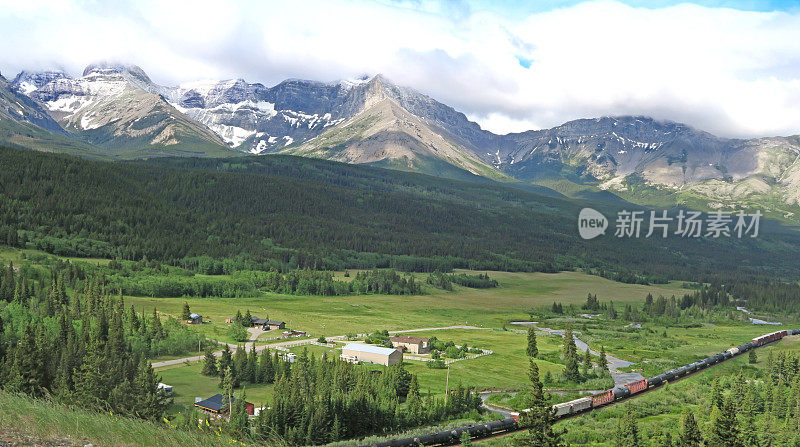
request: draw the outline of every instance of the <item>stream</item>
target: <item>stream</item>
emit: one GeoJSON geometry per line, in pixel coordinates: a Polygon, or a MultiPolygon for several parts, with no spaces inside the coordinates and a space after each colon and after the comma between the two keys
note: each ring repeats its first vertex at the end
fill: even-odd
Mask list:
{"type": "MultiPolygon", "coordinates": [[[[635,364],[635,363],[614,357],[606,354],[609,370],[616,386],[622,385],[645,378],[641,374],[637,373],[620,372],[618,369],[628,367],[635,364]]],[[[539,327],[536,322],[527,321],[529,322],[511,322],[511,324],[529,327],[533,327],[539,330],[553,335],[557,335],[563,337],[565,331],[539,327]]],[[[583,341],[575,335],[581,333],[573,330],[573,337],[576,347],[580,352],[584,352],[588,348],[592,355],[599,356],[599,352],[593,350],[583,341]]]]}

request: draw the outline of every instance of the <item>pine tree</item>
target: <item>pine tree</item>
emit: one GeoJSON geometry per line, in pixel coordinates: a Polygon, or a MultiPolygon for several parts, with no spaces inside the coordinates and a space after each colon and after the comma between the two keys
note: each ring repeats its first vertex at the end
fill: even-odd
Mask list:
{"type": "Polygon", "coordinates": [[[220,386],[222,389],[223,398],[223,402],[227,402],[229,406],[229,411],[232,411],[232,406],[233,390],[236,386],[235,375],[230,366],[229,365],[226,369],[222,370],[222,376],[220,386]]]}
{"type": "Polygon", "coordinates": [[[231,410],[228,427],[230,432],[235,438],[242,439],[248,438],[250,434],[249,421],[246,409],[246,393],[244,389],[241,396],[237,398],[231,407],[231,410]]]}
{"type": "Polygon", "coordinates": [[[623,417],[619,419],[615,439],[615,447],[641,447],[642,445],[641,439],[639,434],[637,422],[632,412],[628,412],[623,417]]]}
{"type": "Polygon", "coordinates": [[[140,363],[138,373],[134,381],[134,389],[136,393],[135,404],[135,412],[139,417],[150,420],[160,420],[164,410],[164,403],[168,400],[163,391],[158,389],[159,378],[155,374],[150,363],[143,358],[140,363]]]}
{"type": "Polygon", "coordinates": [[[754,364],[758,363],[758,360],[756,351],[753,349],[752,348],[749,352],[749,362],[750,364],[754,364]]]}
{"type": "Polygon", "coordinates": [[[221,379],[223,378],[225,373],[228,369],[232,367],[233,363],[232,354],[229,345],[226,344],[223,349],[221,356],[218,362],[218,371],[221,379]]]}
{"type": "Polygon", "coordinates": [[[461,435],[460,440],[461,446],[464,447],[471,447],[472,445],[471,438],[468,431],[464,430],[461,435]]]}
{"type": "Polygon", "coordinates": [[[527,347],[526,352],[529,357],[536,357],[538,354],[538,350],[536,337],[535,330],[532,326],[528,329],[527,340],[527,347]]]}
{"type": "Polygon", "coordinates": [[[721,407],[716,408],[712,411],[711,424],[711,430],[705,446],[712,447],[740,447],[743,445],[739,437],[738,422],[736,418],[736,409],[730,400],[726,400],[721,407]]]}
{"type": "Polygon", "coordinates": [[[598,365],[601,371],[604,373],[608,371],[608,364],[605,350],[604,346],[601,346],[601,350],[600,355],[598,362],[598,365]]]}
{"type": "Polygon", "coordinates": [[[583,359],[582,368],[582,373],[584,377],[588,376],[588,374],[592,365],[592,361],[590,351],[588,347],[587,348],[583,359]]]}
{"type": "Polygon", "coordinates": [[[568,323],[564,335],[564,340],[563,355],[565,363],[564,376],[566,380],[576,382],[580,381],[580,376],[577,355],[577,349],[575,343],[571,326],[568,323]]]}
{"type": "Polygon", "coordinates": [[[201,373],[207,376],[215,376],[219,374],[217,367],[217,361],[215,356],[211,347],[207,347],[205,351],[204,364],[201,373]]]}
{"type": "Polygon", "coordinates": [[[677,447],[701,447],[703,444],[703,438],[696,421],[692,412],[688,410],[684,410],[681,422],[681,431],[677,443],[677,447]]]}
{"type": "Polygon", "coordinates": [[[606,316],[607,318],[612,320],[616,320],[618,315],[617,314],[616,310],[615,310],[613,301],[609,301],[609,304],[606,311],[606,316]]]}
{"type": "Polygon", "coordinates": [[[188,302],[184,302],[183,307],[182,316],[182,320],[186,321],[191,319],[190,318],[191,312],[189,307],[188,302]]]}
{"type": "Polygon", "coordinates": [[[250,350],[248,354],[246,365],[243,374],[243,380],[252,383],[257,383],[256,376],[257,378],[258,363],[258,359],[256,351],[255,343],[253,343],[250,350]]]}
{"type": "Polygon", "coordinates": [[[532,358],[529,362],[530,395],[527,406],[529,410],[520,414],[520,422],[523,427],[527,427],[528,431],[524,434],[515,438],[515,445],[526,446],[557,447],[561,445],[560,437],[563,433],[558,433],[553,430],[553,424],[555,420],[555,415],[551,405],[548,404],[548,397],[545,393],[542,384],[539,379],[539,370],[537,365],[532,358]]]}
{"type": "Polygon", "coordinates": [[[741,442],[744,447],[760,447],[760,442],[758,436],[755,419],[753,416],[745,416],[743,419],[741,437],[741,442]]]}
{"type": "Polygon", "coordinates": [[[32,325],[28,325],[19,344],[14,350],[13,362],[10,375],[11,377],[6,386],[13,390],[36,396],[40,396],[45,393],[46,383],[46,374],[44,356],[36,342],[36,335],[32,325]]]}
{"type": "Polygon", "coordinates": [[[718,378],[717,378],[712,381],[711,392],[711,403],[713,407],[721,409],[724,403],[721,384],[718,378]]]}
{"type": "Polygon", "coordinates": [[[246,349],[243,345],[238,345],[236,350],[233,355],[233,360],[232,369],[234,374],[235,380],[235,386],[238,387],[241,382],[245,380],[245,376],[247,364],[247,358],[246,349]]]}

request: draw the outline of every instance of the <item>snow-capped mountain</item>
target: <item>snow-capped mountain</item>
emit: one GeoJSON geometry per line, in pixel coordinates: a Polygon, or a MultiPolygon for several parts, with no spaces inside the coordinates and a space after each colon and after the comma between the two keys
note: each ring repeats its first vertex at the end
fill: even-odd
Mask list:
{"type": "Polygon", "coordinates": [[[131,66],[97,64],[87,67],[80,78],[70,78],[62,73],[22,74],[16,78],[13,87],[39,104],[70,134],[88,143],[108,149],[110,153],[129,151],[140,157],[186,153],[204,154],[209,153],[220,154],[225,152],[222,141],[217,135],[175,109],[157,93],[158,88],[140,68],[131,66]]]}
{"type": "Polygon", "coordinates": [[[27,95],[47,84],[57,79],[68,78],[68,77],[63,71],[51,71],[35,72],[21,71],[10,84],[20,92],[27,95]]]}
{"type": "Polygon", "coordinates": [[[161,91],[174,107],[211,129],[224,140],[229,147],[255,154],[277,151],[297,141],[303,141],[318,134],[315,129],[333,124],[332,114],[321,110],[335,109],[335,104],[314,104],[332,93],[330,86],[306,81],[288,81],[269,89],[260,84],[250,84],[240,79],[222,81],[201,81],[184,84],[177,87],[164,87],[161,91]]]}

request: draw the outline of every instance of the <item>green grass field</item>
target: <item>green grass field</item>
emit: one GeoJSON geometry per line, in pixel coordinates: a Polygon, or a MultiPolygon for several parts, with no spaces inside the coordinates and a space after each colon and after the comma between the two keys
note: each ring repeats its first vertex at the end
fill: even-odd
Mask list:
{"type": "MultiPolygon", "coordinates": [[[[156,369],[156,373],[160,376],[163,382],[174,387],[174,402],[187,408],[192,408],[196,396],[204,399],[221,392],[219,386],[219,377],[210,377],[200,374],[202,363],[194,363],[188,366],[178,365],[156,369]]],[[[256,385],[247,384],[244,388],[237,389],[236,394],[246,392],[248,402],[252,402],[258,407],[265,403],[272,394],[273,385],[260,384],[256,385]]]]}
{"type": "MultiPolygon", "coordinates": [[[[150,311],[154,307],[167,314],[180,315],[184,301],[188,302],[193,311],[210,318],[211,324],[205,324],[198,328],[214,338],[225,339],[225,319],[234,316],[237,311],[249,309],[254,316],[266,317],[287,322],[287,327],[306,331],[314,337],[369,332],[378,329],[398,330],[468,324],[484,327],[500,328],[509,321],[529,319],[528,309],[558,301],[565,304],[582,304],[588,293],[595,293],[602,300],[612,299],[616,302],[641,302],[647,294],[680,295],[686,292],[677,281],[667,285],[649,286],[624,284],[577,272],[564,272],[555,274],[490,272],[490,276],[500,281],[500,287],[491,289],[473,289],[456,286],[452,293],[426,287],[427,294],[413,296],[365,295],[334,297],[269,294],[254,298],[167,298],[125,297],[139,309],[150,311]]],[[[427,275],[417,274],[417,279],[423,281],[427,275]]]]}

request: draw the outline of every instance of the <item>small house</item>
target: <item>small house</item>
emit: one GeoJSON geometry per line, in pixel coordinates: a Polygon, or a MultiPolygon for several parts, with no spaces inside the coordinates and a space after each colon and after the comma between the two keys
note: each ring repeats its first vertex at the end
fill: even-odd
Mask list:
{"type": "Polygon", "coordinates": [[[252,317],[251,327],[252,326],[260,327],[262,330],[285,329],[285,322],[281,321],[275,321],[267,319],[252,317]]]}
{"type": "Polygon", "coordinates": [[[262,326],[265,330],[269,327],[269,330],[281,329],[285,329],[285,322],[282,321],[266,320],[262,326]]]}
{"type": "MultiPolygon", "coordinates": [[[[212,415],[221,415],[228,414],[231,408],[236,402],[236,398],[232,397],[229,403],[227,396],[223,396],[222,394],[217,394],[204,400],[197,401],[194,405],[198,408],[198,410],[204,413],[212,415]]],[[[245,402],[246,413],[252,416],[254,413],[254,404],[247,402],[245,402]]]]}
{"type": "Polygon", "coordinates": [[[422,354],[430,352],[430,339],[403,335],[404,336],[395,336],[390,338],[392,345],[396,348],[400,348],[412,354],[422,354]]]}
{"type": "Polygon", "coordinates": [[[203,317],[200,315],[195,313],[191,313],[189,316],[189,320],[187,320],[187,323],[192,324],[202,324],[203,322],[203,317]]]}

